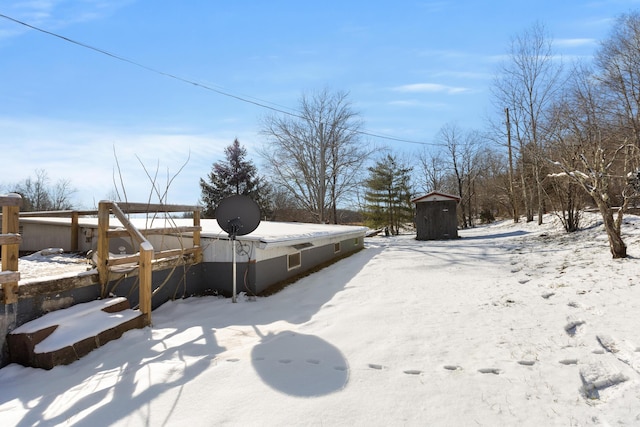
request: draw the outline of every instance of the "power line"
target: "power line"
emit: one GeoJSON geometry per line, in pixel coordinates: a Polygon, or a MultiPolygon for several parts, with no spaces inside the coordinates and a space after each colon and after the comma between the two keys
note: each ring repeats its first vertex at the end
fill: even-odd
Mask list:
{"type": "MultiPolygon", "coordinates": [[[[267,104],[278,105],[252,97],[235,95],[226,90],[216,88],[211,85],[204,84],[157,69],[108,51],[35,26],[11,17],[0,13],[0,17],[39,32],[58,38],[62,40],[107,56],[120,61],[136,66],[145,70],[151,72],[189,84],[225,96],[266,109],[283,114],[301,119],[307,119],[299,113],[285,110],[286,107],[281,106],[275,107],[267,104]]],[[[356,130],[356,133],[363,135],[392,141],[423,145],[439,145],[434,143],[429,143],[422,141],[409,140],[397,137],[387,136],[366,131],[356,130]]]]}

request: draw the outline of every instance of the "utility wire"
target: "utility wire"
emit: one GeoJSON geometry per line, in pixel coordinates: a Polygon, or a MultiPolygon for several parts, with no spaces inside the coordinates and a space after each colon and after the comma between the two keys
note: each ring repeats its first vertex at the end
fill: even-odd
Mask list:
{"type": "MultiPolygon", "coordinates": [[[[218,89],[210,85],[200,83],[190,79],[185,78],[148,66],[116,54],[41,28],[0,13],[0,17],[39,32],[58,38],[62,40],[99,53],[120,61],[136,66],[145,70],[195,86],[225,96],[266,109],[283,114],[305,120],[308,119],[297,112],[286,111],[281,105],[279,108],[273,106],[267,105],[270,102],[251,97],[235,95],[225,90],[218,89]]],[[[422,141],[408,140],[397,137],[387,136],[366,131],[357,130],[356,133],[363,135],[388,140],[423,145],[439,145],[434,143],[429,143],[422,141]]]]}

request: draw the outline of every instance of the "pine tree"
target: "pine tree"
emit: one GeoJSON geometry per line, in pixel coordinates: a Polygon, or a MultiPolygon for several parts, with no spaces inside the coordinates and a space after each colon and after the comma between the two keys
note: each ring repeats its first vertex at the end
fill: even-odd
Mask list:
{"type": "Polygon", "coordinates": [[[373,228],[388,226],[393,234],[398,234],[401,224],[413,221],[413,209],[411,204],[410,175],[412,168],[398,163],[396,157],[388,154],[384,159],[377,161],[375,165],[368,168],[369,176],[365,181],[366,190],[365,197],[365,216],[367,224],[373,228]]]}
{"type": "Polygon", "coordinates": [[[256,166],[250,161],[246,159],[247,151],[236,138],[231,146],[225,147],[226,162],[222,161],[214,163],[211,171],[208,175],[208,182],[201,178],[200,183],[202,195],[202,201],[205,206],[204,217],[212,218],[219,203],[223,199],[232,195],[245,195],[257,202],[260,207],[262,216],[269,216],[271,211],[269,203],[270,186],[266,183],[258,175],[256,166]]]}

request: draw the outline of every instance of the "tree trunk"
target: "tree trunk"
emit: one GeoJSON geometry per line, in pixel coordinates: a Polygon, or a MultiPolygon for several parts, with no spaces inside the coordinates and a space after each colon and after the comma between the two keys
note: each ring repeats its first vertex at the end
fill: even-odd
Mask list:
{"type": "Polygon", "coordinates": [[[603,223],[607,234],[611,253],[614,259],[621,258],[626,258],[627,254],[626,252],[627,248],[621,236],[620,230],[616,227],[611,208],[603,203],[598,203],[598,206],[603,219],[603,223]]]}
{"type": "Polygon", "coordinates": [[[536,160],[534,164],[535,166],[535,177],[537,194],[538,212],[538,225],[543,225],[544,206],[543,191],[542,183],[540,177],[540,169],[538,160],[536,160]]]}
{"type": "Polygon", "coordinates": [[[528,188],[525,175],[522,172],[521,176],[521,180],[523,197],[523,201],[526,219],[527,223],[533,221],[533,213],[530,201],[528,188]]]}

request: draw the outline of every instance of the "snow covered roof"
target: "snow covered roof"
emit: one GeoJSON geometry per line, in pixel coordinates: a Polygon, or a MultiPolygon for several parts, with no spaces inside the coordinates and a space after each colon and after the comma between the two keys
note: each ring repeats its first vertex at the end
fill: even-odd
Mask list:
{"type": "Polygon", "coordinates": [[[426,202],[433,201],[454,200],[459,203],[460,197],[453,195],[448,194],[439,192],[431,192],[425,195],[417,197],[411,200],[412,203],[426,202]]]}
{"type": "MultiPolygon", "coordinates": [[[[364,235],[368,227],[343,225],[290,222],[282,222],[262,221],[252,233],[242,236],[238,236],[237,240],[258,242],[261,248],[295,244],[323,238],[338,237],[348,237],[352,235],[364,235]]],[[[189,226],[193,225],[193,220],[189,218],[132,218],[131,222],[140,229],[149,228],[189,226]]],[[[202,219],[201,224],[201,238],[229,239],[228,234],[220,227],[215,219],[202,219]]],[[[54,225],[70,225],[72,221],[68,218],[43,217],[45,218],[20,218],[23,223],[40,223],[54,225]]],[[[79,219],[79,227],[98,227],[98,218],[86,217],[79,219]]],[[[116,218],[110,218],[110,228],[117,228],[122,226],[116,218]]]]}

